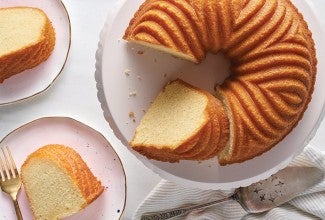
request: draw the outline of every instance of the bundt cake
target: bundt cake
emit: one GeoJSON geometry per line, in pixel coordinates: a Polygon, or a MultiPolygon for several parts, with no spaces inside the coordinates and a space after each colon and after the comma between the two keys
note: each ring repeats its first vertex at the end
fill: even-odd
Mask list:
{"type": "Polygon", "coordinates": [[[0,8],[0,79],[0,83],[12,76],[23,71],[34,67],[48,59],[54,48],[55,42],[55,31],[50,21],[45,13],[41,10],[37,8],[25,7],[13,7],[9,8],[0,8]]]}
{"type": "MultiPolygon", "coordinates": [[[[201,62],[205,57],[207,52],[215,53],[222,52],[231,61],[230,76],[220,85],[216,85],[216,98],[222,102],[225,110],[222,114],[227,116],[229,123],[229,140],[218,154],[219,163],[222,165],[245,161],[266,152],[284,138],[297,124],[303,115],[311,98],[315,81],[317,60],[312,35],[303,17],[289,0],[193,0],[189,1],[181,0],[146,0],[135,14],[125,32],[124,39],[128,41],[148,46],[197,63],[201,62]]],[[[211,130],[222,128],[214,123],[211,130]]],[[[159,110],[164,113],[164,108],[159,110]]],[[[160,117],[157,113],[156,118],[160,117]]]]}
{"type": "Polygon", "coordinates": [[[51,219],[59,219],[73,214],[84,208],[99,196],[103,191],[103,186],[92,173],[78,153],[74,150],[68,147],[60,145],[47,145],[30,154],[22,166],[21,171],[22,182],[34,216],[34,219],[40,220],[51,219]]]}

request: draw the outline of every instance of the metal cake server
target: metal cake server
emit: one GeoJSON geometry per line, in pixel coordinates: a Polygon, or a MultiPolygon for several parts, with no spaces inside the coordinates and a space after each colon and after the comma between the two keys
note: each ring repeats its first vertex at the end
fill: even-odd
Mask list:
{"type": "Polygon", "coordinates": [[[187,214],[192,211],[212,206],[233,199],[240,203],[243,208],[249,213],[258,213],[266,211],[276,207],[288,201],[319,182],[323,179],[324,175],[320,169],[313,167],[287,167],[266,179],[258,182],[246,187],[242,187],[235,190],[234,194],[229,197],[223,199],[217,200],[203,204],[177,208],[169,210],[147,213],[142,215],[141,220],[160,220],[169,219],[187,214]]]}

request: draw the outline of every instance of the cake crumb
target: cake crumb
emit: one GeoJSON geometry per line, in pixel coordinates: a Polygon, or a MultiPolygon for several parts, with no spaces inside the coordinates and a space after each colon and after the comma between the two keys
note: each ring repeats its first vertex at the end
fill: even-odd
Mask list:
{"type": "Polygon", "coordinates": [[[143,109],[142,112],[145,113],[146,113],[146,110],[143,109]]]}
{"type": "Polygon", "coordinates": [[[140,50],[136,52],[138,53],[136,54],[143,55],[144,53],[144,51],[140,50]]]}
{"type": "Polygon", "coordinates": [[[136,95],[136,91],[134,91],[136,90],[132,91],[129,93],[129,97],[135,97],[136,95]]]}
{"type": "Polygon", "coordinates": [[[137,75],[137,77],[140,81],[142,79],[140,75],[137,75]]]}
{"type": "Polygon", "coordinates": [[[165,79],[167,77],[167,73],[165,73],[164,76],[165,79]]]}
{"type": "Polygon", "coordinates": [[[129,111],[129,117],[131,118],[135,118],[135,114],[132,110],[130,113],[129,111]]]}
{"type": "Polygon", "coordinates": [[[157,59],[155,58],[154,57],[154,62],[157,63],[157,59]]]}
{"type": "Polygon", "coordinates": [[[129,113],[129,118],[131,118],[133,122],[136,122],[135,115],[136,114],[132,111],[130,112],[129,113]]]}
{"type": "Polygon", "coordinates": [[[119,44],[121,40],[119,39],[117,41],[119,44]]]}
{"type": "Polygon", "coordinates": [[[130,71],[131,73],[130,68],[129,70],[128,68],[124,70],[124,74],[127,76],[130,76],[130,71]]]}

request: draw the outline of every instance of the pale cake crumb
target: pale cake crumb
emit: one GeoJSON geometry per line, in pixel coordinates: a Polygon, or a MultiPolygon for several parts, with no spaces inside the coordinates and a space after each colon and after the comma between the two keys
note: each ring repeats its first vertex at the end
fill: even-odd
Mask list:
{"type": "MultiPolygon", "coordinates": [[[[135,113],[132,111],[130,111],[128,115],[130,119],[132,119],[133,122],[136,122],[135,116],[136,117],[135,113]]],[[[130,124],[128,122],[125,124],[130,124]]]]}
{"type": "Polygon", "coordinates": [[[129,111],[129,117],[131,118],[135,118],[135,114],[132,110],[130,113],[129,111]]]}
{"type": "Polygon", "coordinates": [[[124,74],[127,76],[130,76],[130,71],[131,73],[130,68],[129,70],[128,68],[124,70],[124,74]]]}
{"type": "Polygon", "coordinates": [[[142,79],[140,75],[137,75],[137,77],[140,81],[142,79]]]}
{"type": "Polygon", "coordinates": [[[137,93],[136,93],[135,89],[133,92],[132,90],[129,94],[129,97],[135,97],[137,93]]]}

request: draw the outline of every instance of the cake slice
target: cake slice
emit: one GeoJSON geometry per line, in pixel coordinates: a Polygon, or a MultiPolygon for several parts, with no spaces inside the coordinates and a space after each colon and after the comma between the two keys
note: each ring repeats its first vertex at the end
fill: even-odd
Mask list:
{"type": "Polygon", "coordinates": [[[193,148],[198,142],[205,127],[210,121],[210,116],[208,111],[209,101],[208,97],[198,89],[180,80],[175,80],[168,84],[164,88],[154,101],[144,116],[141,120],[140,124],[136,129],[134,136],[130,143],[130,145],[133,149],[150,158],[173,162],[178,161],[176,156],[183,152],[186,152],[193,148]],[[163,156],[165,160],[162,160],[161,156],[163,156]]]}
{"type": "Polygon", "coordinates": [[[9,8],[0,8],[0,79],[0,83],[6,79],[27,69],[33,68],[48,59],[54,48],[55,42],[55,32],[51,22],[45,13],[41,10],[37,8],[27,7],[13,7],[9,8]]]}
{"type": "Polygon", "coordinates": [[[134,136],[130,143],[132,148],[148,158],[166,162],[177,162],[180,160],[206,160],[214,157],[219,154],[224,155],[228,154],[230,150],[224,150],[225,146],[229,147],[229,137],[230,133],[229,126],[229,122],[226,111],[222,104],[216,97],[205,91],[188,84],[178,78],[166,85],[154,101],[136,129],[134,136]]]}
{"type": "Polygon", "coordinates": [[[30,154],[22,166],[21,171],[22,182],[34,216],[34,219],[41,220],[59,219],[73,214],[84,208],[98,197],[103,191],[103,187],[100,182],[92,173],[78,153],[74,150],[68,147],[60,145],[47,145],[30,154]]]}

